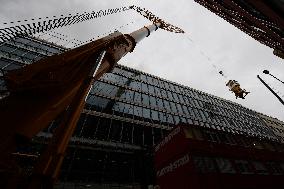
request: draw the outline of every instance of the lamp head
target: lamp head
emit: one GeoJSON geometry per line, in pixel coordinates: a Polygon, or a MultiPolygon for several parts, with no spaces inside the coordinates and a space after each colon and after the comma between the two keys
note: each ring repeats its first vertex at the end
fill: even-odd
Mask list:
{"type": "Polygon", "coordinates": [[[269,71],[268,70],[264,70],[263,73],[265,74],[269,74],[269,71]]]}

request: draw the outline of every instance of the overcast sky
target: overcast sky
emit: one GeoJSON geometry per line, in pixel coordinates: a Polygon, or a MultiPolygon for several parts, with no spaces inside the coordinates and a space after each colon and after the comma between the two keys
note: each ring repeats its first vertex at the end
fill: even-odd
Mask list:
{"type": "MultiPolygon", "coordinates": [[[[246,107],[282,120],[284,120],[284,107],[260,82],[257,77],[257,73],[274,88],[278,90],[280,96],[284,96],[284,85],[269,76],[262,74],[262,70],[266,69],[279,78],[284,80],[284,61],[273,55],[272,49],[261,44],[216,15],[206,9],[192,0],[181,0],[177,1],[163,0],[124,1],[112,0],[25,0],[1,0],[0,15],[0,28],[11,26],[11,24],[5,25],[3,23],[7,22],[34,18],[57,15],[112,8],[134,4],[146,8],[164,20],[185,30],[187,34],[177,34],[164,31],[160,29],[144,40],[138,45],[133,53],[127,55],[120,63],[127,66],[200,90],[241,104],[246,107]],[[227,87],[225,86],[226,80],[218,74],[217,70],[222,70],[228,77],[228,79],[233,79],[238,80],[242,87],[251,92],[245,100],[241,99],[236,100],[233,93],[229,92],[227,87]],[[212,64],[216,65],[217,69],[212,68],[212,64]]],[[[146,24],[151,23],[133,11],[129,11],[110,16],[55,30],[67,36],[66,39],[75,38],[81,40],[86,40],[115,29],[123,25],[134,22],[120,29],[124,33],[128,33],[146,24]]],[[[49,40],[63,45],[67,43],[51,37],[49,40]]],[[[48,35],[43,36],[43,38],[48,39],[48,35]]]]}

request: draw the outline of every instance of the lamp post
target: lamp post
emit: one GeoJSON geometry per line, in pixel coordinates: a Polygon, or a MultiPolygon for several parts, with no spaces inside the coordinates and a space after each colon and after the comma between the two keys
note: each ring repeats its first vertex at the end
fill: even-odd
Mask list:
{"type": "Polygon", "coordinates": [[[265,86],[266,87],[270,90],[270,92],[274,94],[279,101],[284,105],[284,102],[282,98],[281,100],[281,96],[280,98],[275,91],[269,87],[269,86],[266,82],[261,79],[259,75],[257,75],[257,77],[265,86]]]}
{"type": "Polygon", "coordinates": [[[263,73],[266,74],[270,75],[271,76],[279,81],[283,84],[284,84],[284,82],[279,79],[273,75],[271,74],[270,73],[268,70],[264,70],[263,73]]]}

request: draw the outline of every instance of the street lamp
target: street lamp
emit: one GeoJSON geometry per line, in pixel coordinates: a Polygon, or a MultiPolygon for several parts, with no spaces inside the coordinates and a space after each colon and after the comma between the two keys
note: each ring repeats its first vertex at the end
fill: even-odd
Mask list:
{"type": "Polygon", "coordinates": [[[279,79],[273,75],[269,73],[269,71],[268,70],[264,70],[263,73],[266,74],[270,75],[271,76],[279,81],[284,84],[284,82],[279,79]]]}
{"type": "Polygon", "coordinates": [[[259,77],[261,76],[257,75],[257,77],[261,82],[274,96],[284,105],[284,103],[283,98],[282,100],[280,96],[278,96],[278,94],[263,80],[261,80],[263,79],[259,77]]]}

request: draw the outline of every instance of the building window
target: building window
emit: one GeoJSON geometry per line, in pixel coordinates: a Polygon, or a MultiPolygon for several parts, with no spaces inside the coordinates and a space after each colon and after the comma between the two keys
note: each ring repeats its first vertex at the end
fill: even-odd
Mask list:
{"type": "Polygon", "coordinates": [[[165,113],[161,112],[159,112],[159,117],[161,122],[163,123],[167,123],[167,117],[165,113]]]}
{"type": "Polygon", "coordinates": [[[142,102],[145,106],[149,106],[150,105],[149,102],[149,96],[145,94],[142,94],[142,102]]]}
{"type": "Polygon", "coordinates": [[[167,114],[167,119],[168,123],[173,124],[174,124],[174,120],[172,115],[171,114],[167,114]]]}
{"type": "Polygon", "coordinates": [[[142,111],[142,107],[138,106],[134,106],[134,110],[133,114],[138,117],[143,117],[142,111]]]}
{"type": "Polygon", "coordinates": [[[161,96],[162,96],[159,88],[155,87],[155,92],[156,96],[160,97],[161,96]]]}
{"type": "Polygon", "coordinates": [[[120,141],[121,139],[122,126],[122,122],[121,121],[113,120],[112,119],[111,125],[110,140],[115,141],[120,141]]]}
{"type": "Polygon", "coordinates": [[[164,100],[164,105],[167,111],[170,112],[171,112],[171,110],[169,102],[166,100],[164,100]]]}
{"type": "Polygon", "coordinates": [[[174,113],[178,113],[176,108],[175,103],[171,102],[170,103],[171,108],[174,113]]]}
{"type": "Polygon", "coordinates": [[[255,161],[253,161],[252,164],[256,173],[258,174],[265,175],[269,174],[268,170],[266,168],[263,163],[255,161]]]}
{"type": "Polygon", "coordinates": [[[187,117],[191,116],[190,115],[186,106],[184,105],[182,105],[182,107],[183,111],[186,116],[187,117]]]}
{"type": "Polygon", "coordinates": [[[217,172],[217,169],[213,158],[207,157],[193,156],[193,161],[195,168],[198,173],[208,173],[217,172]]]}
{"type": "Polygon", "coordinates": [[[173,97],[171,91],[167,91],[168,97],[170,101],[173,101],[173,97]]]}
{"type": "Polygon", "coordinates": [[[230,142],[227,137],[227,135],[223,133],[219,133],[218,136],[219,138],[221,143],[230,144],[230,142]]]}
{"type": "Polygon", "coordinates": [[[158,108],[163,110],[164,108],[163,104],[163,100],[159,98],[157,98],[157,104],[158,108]]]}
{"type": "Polygon", "coordinates": [[[159,111],[151,110],[151,116],[152,120],[157,121],[159,121],[158,112],[159,111]]]}
{"type": "Polygon", "coordinates": [[[153,146],[153,140],[152,131],[152,127],[144,127],[144,145],[147,146],[153,146]]]}
{"type": "Polygon", "coordinates": [[[177,126],[180,122],[180,120],[179,116],[172,116],[174,117],[174,121],[177,126]]]}
{"type": "Polygon", "coordinates": [[[163,98],[167,99],[167,92],[163,89],[159,90],[161,91],[161,94],[163,98]]]}
{"type": "Polygon", "coordinates": [[[143,133],[144,133],[143,130],[143,126],[139,125],[134,125],[133,136],[133,143],[137,145],[142,146],[143,144],[143,138],[144,140],[143,133]]]}
{"type": "Polygon", "coordinates": [[[150,109],[144,108],[143,109],[143,117],[147,119],[151,119],[150,113],[150,109]]]}
{"type": "Polygon", "coordinates": [[[148,93],[148,88],[146,83],[142,83],[142,92],[148,93]]]}
{"type": "Polygon", "coordinates": [[[179,102],[179,99],[176,93],[172,93],[173,95],[174,101],[179,102]]]}
{"type": "Polygon", "coordinates": [[[123,123],[122,135],[121,142],[128,143],[132,143],[132,132],[133,128],[132,124],[130,124],[126,122],[123,123]]]}
{"type": "Polygon", "coordinates": [[[203,138],[207,140],[207,141],[214,142],[219,142],[220,140],[217,134],[218,133],[212,132],[214,131],[203,130],[203,138]]]}
{"type": "Polygon", "coordinates": [[[181,105],[180,104],[176,104],[177,110],[178,108],[178,113],[181,115],[185,114],[184,113],[181,105]]]}
{"type": "Polygon", "coordinates": [[[99,112],[105,109],[107,106],[110,100],[105,98],[100,97],[95,95],[89,95],[86,102],[86,108],[89,109],[99,111],[99,112]]]}
{"type": "Polygon", "coordinates": [[[284,169],[283,171],[279,163],[273,162],[267,162],[266,164],[270,172],[274,175],[280,175],[284,174],[284,169]]]}
{"type": "Polygon", "coordinates": [[[141,82],[133,81],[130,83],[130,87],[136,90],[141,91],[141,82]]]}
{"type": "Polygon", "coordinates": [[[253,174],[253,172],[250,165],[248,161],[244,160],[235,160],[234,162],[235,166],[238,170],[239,173],[244,174],[253,174]]]}
{"type": "Polygon", "coordinates": [[[133,105],[132,104],[128,104],[124,103],[124,107],[125,105],[124,110],[124,116],[131,118],[133,118],[133,105]]]}
{"type": "Polygon", "coordinates": [[[134,101],[135,103],[140,104],[141,104],[141,93],[137,92],[135,92],[134,101]]]}
{"type": "Polygon", "coordinates": [[[159,80],[159,84],[160,88],[165,88],[164,83],[162,80],[159,80]]]}
{"type": "Polygon", "coordinates": [[[148,85],[149,91],[150,94],[155,95],[154,87],[152,85],[148,85]]]}
{"type": "Polygon", "coordinates": [[[230,160],[222,158],[215,158],[215,160],[219,169],[220,172],[223,173],[236,173],[235,169],[234,169],[230,160]]]}
{"type": "Polygon", "coordinates": [[[156,103],[156,98],[152,96],[150,96],[149,100],[150,98],[150,106],[153,107],[157,107],[157,103],[156,105],[157,101],[156,103]]]}
{"type": "Polygon", "coordinates": [[[104,140],[108,140],[110,128],[110,122],[111,120],[107,118],[100,118],[99,124],[98,124],[95,136],[97,138],[95,139],[104,140]]]}
{"type": "Polygon", "coordinates": [[[146,75],[142,74],[141,75],[141,80],[145,82],[147,82],[146,75]]]}

